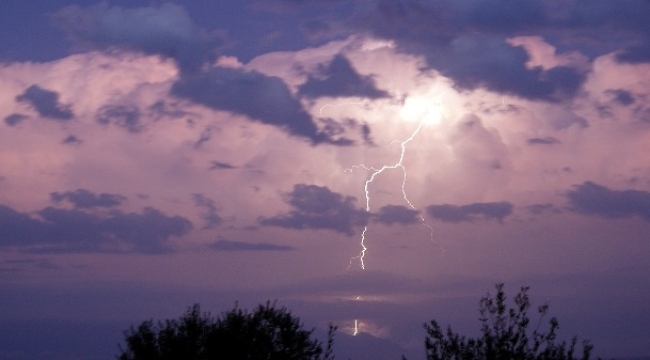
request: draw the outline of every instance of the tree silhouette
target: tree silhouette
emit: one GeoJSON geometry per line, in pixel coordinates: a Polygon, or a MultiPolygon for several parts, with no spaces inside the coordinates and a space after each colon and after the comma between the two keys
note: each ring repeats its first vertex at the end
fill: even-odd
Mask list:
{"type": "Polygon", "coordinates": [[[529,287],[522,287],[519,293],[514,297],[515,307],[506,310],[506,298],[503,288],[503,284],[496,284],[497,295],[493,297],[489,294],[480,300],[479,308],[481,327],[481,337],[475,339],[457,335],[449,326],[445,332],[438,323],[434,320],[424,326],[427,333],[425,344],[427,360],[573,360],[577,359],[588,360],[593,346],[587,341],[583,341],[580,357],[575,356],[577,337],[573,337],[570,342],[556,342],[556,333],[559,328],[559,323],[555,317],[550,319],[548,332],[540,332],[539,329],[548,311],[548,305],[543,305],[538,308],[540,318],[535,330],[529,331],[530,321],[528,314],[530,303],[527,293],[529,287]]]}
{"type": "Polygon", "coordinates": [[[332,360],[333,337],[336,327],[330,325],[327,344],[324,350],[321,342],[312,338],[313,330],[304,330],[298,318],[293,316],[286,308],[277,308],[269,302],[263,305],[259,305],[252,313],[237,307],[214,319],[209,313],[202,314],[198,304],[193,305],[181,318],[155,323],[151,320],[142,322],[137,328],[132,327],[125,332],[126,349],[120,345],[119,360],[196,360],[223,359],[242,360],[246,359],[289,360],[332,360]]]}

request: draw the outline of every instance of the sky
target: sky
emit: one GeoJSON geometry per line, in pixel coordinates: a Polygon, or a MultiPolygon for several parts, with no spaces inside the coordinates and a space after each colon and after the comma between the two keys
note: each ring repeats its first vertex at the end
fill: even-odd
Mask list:
{"type": "Polygon", "coordinates": [[[478,335],[478,300],[503,282],[510,298],[526,285],[535,307],[546,303],[560,324],[560,338],[591,339],[597,357],[650,357],[650,22],[649,1],[352,0],[142,1],[7,0],[0,5],[0,292],[0,359],[110,359],[117,353],[123,330],[144,320],[179,317],[194,302],[215,315],[237,306],[250,308],[271,299],[320,332],[330,323],[338,325],[338,358],[364,359],[424,358],[424,323],[434,319],[468,336],[478,335]]]}

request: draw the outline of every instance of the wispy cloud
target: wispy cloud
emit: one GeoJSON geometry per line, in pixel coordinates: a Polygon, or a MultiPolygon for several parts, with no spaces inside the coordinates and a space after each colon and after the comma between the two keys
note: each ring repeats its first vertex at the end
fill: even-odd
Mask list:
{"type": "Polygon", "coordinates": [[[82,209],[84,208],[107,207],[107,208],[119,206],[126,201],[126,197],[116,194],[103,193],[97,194],[85,189],[78,189],[73,191],[59,192],[52,192],[50,195],[50,199],[55,203],[59,203],[63,201],[68,201],[76,208],[82,209]]]}

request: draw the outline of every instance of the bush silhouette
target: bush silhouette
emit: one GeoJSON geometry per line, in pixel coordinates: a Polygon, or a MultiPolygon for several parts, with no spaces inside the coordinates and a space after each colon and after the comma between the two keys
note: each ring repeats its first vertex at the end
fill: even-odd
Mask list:
{"type": "Polygon", "coordinates": [[[216,318],[207,313],[202,314],[198,303],[191,307],[180,319],[166,320],[162,322],[145,321],[136,328],[132,327],[125,332],[126,349],[120,346],[119,360],[193,360],[226,359],[238,360],[249,359],[288,360],[331,360],[334,331],[337,329],[331,325],[325,350],[320,340],[312,339],[312,330],[304,330],[298,318],[293,316],[286,308],[277,308],[268,301],[251,312],[236,307],[216,318]]]}
{"type": "Polygon", "coordinates": [[[425,344],[427,360],[572,360],[577,359],[588,360],[593,346],[587,341],[583,341],[580,357],[575,357],[577,338],[573,337],[570,342],[556,342],[556,333],[559,328],[559,323],[555,317],[550,318],[548,332],[540,332],[539,328],[548,311],[548,305],[543,305],[538,308],[540,318],[535,330],[529,331],[530,321],[528,314],[530,303],[527,293],[528,287],[522,287],[519,293],[514,298],[515,307],[506,310],[506,299],[502,284],[497,284],[495,297],[488,295],[480,300],[479,308],[481,327],[481,336],[476,339],[463,337],[453,332],[450,326],[445,332],[438,323],[434,320],[424,326],[427,333],[425,344]]]}

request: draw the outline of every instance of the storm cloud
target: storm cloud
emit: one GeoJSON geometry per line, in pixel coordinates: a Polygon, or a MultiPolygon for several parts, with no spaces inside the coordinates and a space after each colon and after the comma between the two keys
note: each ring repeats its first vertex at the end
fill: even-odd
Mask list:
{"type": "Polygon", "coordinates": [[[64,144],[70,144],[74,145],[75,144],[79,144],[83,142],[76,136],[72,135],[69,135],[61,141],[64,144]]]}
{"type": "Polygon", "coordinates": [[[130,252],[154,254],[172,251],[169,242],[170,236],[181,236],[187,234],[192,228],[192,222],[180,216],[168,216],[155,208],[147,207],[140,213],[124,213],[120,211],[113,211],[106,215],[98,215],[76,209],[70,210],[48,207],[36,212],[35,216],[17,211],[7,206],[0,205],[0,248],[15,248],[24,252],[55,253],[104,253],[119,253],[130,252]]]}
{"type": "Polygon", "coordinates": [[[217,110],[227,111],[247,116],[254,120],[270,125],[276,126],[293,135],[309,139],[314,143],[322,142],[327,140],[326,136],[320,133],[312,118],[303,108],[300,102],[295,99],[282,79],[257,72],[223,67],[214,67],[209,70],[196,75],[182,78],[172,86],[172,94],[195,102],[217,110]]]}
{"type": "Polygon", "coordinates": [[[85,189],[78,189],[74,191],[58,192],[52,192],[50,195],[51,200],[55,203],[59,203],[63,201],[67,201],[73,205],[76,209],[85,209],[101,207],[109,208],[118,206],[119,205],[126,201],[126,197],[116,194],[103,193],[97,194],[85,189]]]}
{"type": "Polygon", "coordinates": [[[626,217],[639,216],[650,222],[650,192],[637,190],[613,190],[593,182],[588,181],[576,186],[566,194],[570,203],[571,209],[575,212],[587,215],[594,215],[609,218],[622,218],[626,217]]]}
{"type": "Polygon", "coordinates": [[[404,206],[396,205],[386,205],[381,208],[378,212],[373,214],[373,219],[377,222],[387,225],[398,224],[406,225],[415,223],[420,220],[419,211],[404,206]]]}
{"type": "Polygon", "coordinates": [[[186,72],[196,71],[205,63],[213,59],[215,50],[223,41],[214,34],[209,34],[196,26],[183,7],[168,3],[156,7],[124,8],[117,6],[108,6],[105,2],[85,8],[74,5],[65,8],[56,13],[53,18],[58,27],[65,31],[69,38],[81,47],[104,50],[115,48],[137,51],[150,55],[158,55],[175,60],[181,71],[186,72]]]}
{"type": "Polygon", "coordinates": [[[139,133],[144,127],[141,121],[141,114],[138,108],[134,106],[116,105],[105,105],[98,110],[96,117],[97,122],[103,125],[113,124],[114,125],[123,128],[131,133],[139,133]]]}
{"type": "Polygon", "coordinates": [[[9,126],[15,126],[19,124],[21,122],[28,118],[28,116],[22,114],[16,113],[14,113],[9,115],[4,118],[5,123],[9,126]]]}
{"type": "Polygon", "coordinates": [[[430,216],[441,221],[453,223],[470,222],[482,219],[487,220],[495,220],[502,222],[508,216],[512,214],[513,206],[510,202],[489,202],[487,203],[474,203],[460,206],[447,204],[439,205],[431,205],[427,207],[427,211],[430,216]]]}
{"type": "Polygon", "coordinates": [[[621,89],[617,89],[613,90],[609,90],[606,92],[614,96],[614,100],[620,104],[626,106],[633,104],[635,100],[634,96],[628,91],[621,89]]]}
{"type": "Polygon", "coordinates": [[[317,76],[309,76],[307,81],[299,87],[298,93],[303,96],[312,98],[325,96],[334,97],[360,97],[373,99],[389,97],[388,93],[382,90],[376,88],[375,82],[371,76],[363,76],[357,73],[348,59],[341,54],[337,54],[328,64],[319,66],[317,76]]]}
{"type": "Polygon", "coordinates": [[[470,4],[463,2],[426,2],[415,0],[389,0],[378,2],[376,6],[362,15],[357,23],[361,28],[370,30],[373,35],[395,41],[397,48],[404,52],[423,55],[429,68],[436,69],[453,79],[458,87],[471,89],[482,87],[497,92],[519,96],[523,98],[554,101],[573,96],[585,80],[584,73],[572,67],[558,66],[546,69],[538,67],[529,68],[526,64],[530,57],[523,48],[511,45],[507,41],[506,36],[524,35],[535,29],[541,29],[552,21],[549,9],[540,2],[522,2],[510,3],[488,0],[470,4]]]}
{"type": "MultiPolygon", "coordinates": [[[[69,105],[64,105],[59,102],[59,95],[57,92],[45,89],[35,84],[27,88],[23,94],[16,96],[16,101],[21,102],[25,102],[29,104],[37,111],[40,116],[55,120],[64,121],[72,119],[74,115],[69,105]]],[[[15,120],[22,120],[22,118],[14,118],[4,120],[9,124],[14,126],[17,121],[15,120]]]]}
{"type": "Polygon", "coordinates": [[[289,213],[268,218],[261,218],[257,221],[263,226],[274,226],[293,229],[324,229],[331,230],[353,236],[355,226],[364,226],[367,222],[368,214],[355,206],[356,199],[333,192],[328,188],[315,185],[296,184],[291,192],[285,194],[285,202],[293,208],[289,213]]]}

